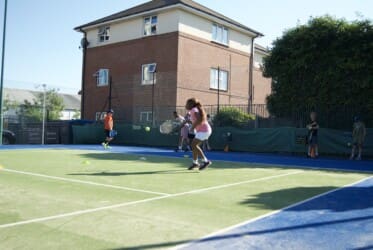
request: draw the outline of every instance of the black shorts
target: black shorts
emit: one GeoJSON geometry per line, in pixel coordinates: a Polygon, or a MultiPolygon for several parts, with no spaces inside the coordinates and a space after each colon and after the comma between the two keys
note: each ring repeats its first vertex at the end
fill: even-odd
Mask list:
{"type": "Polygon", "coordinates": [[[110,131],[112,130],[104,130],[105,132],[105,136],[109,138],[111,138],[111,136],[110,131]]]}
{"type": "Polygon", "coordinates": [[[309,142],[310,145],[317,145],[318,143],[318,137],[314,135],[315,136],[312,136],[310,141],[309,142]]]}

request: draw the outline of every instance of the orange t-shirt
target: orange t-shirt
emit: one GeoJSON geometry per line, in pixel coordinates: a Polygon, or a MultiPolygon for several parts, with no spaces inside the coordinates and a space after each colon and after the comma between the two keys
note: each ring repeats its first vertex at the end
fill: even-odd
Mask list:
{"type": "Polygon", "coordinates": [[[113,120],[112,116],[108,115],[106,115],[104,119],[104,129],[107,130],[112,130],[113,128],[113,120]]]}

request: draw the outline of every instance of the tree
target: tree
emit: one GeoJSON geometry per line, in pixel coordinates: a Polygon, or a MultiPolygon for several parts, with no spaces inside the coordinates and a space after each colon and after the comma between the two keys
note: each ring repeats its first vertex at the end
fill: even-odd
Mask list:
{"type": "MultiPolygon", "coordinates": [[[[26,117],[32,121],[38,122],[42,121],[43,115],[43,110],[44,92],[38,92],[35,99],[31,102],[24,100],[20,113],[22,116],[26,117]]],[[[57,90],[51,89],[46,91],[45,95],[46,95],[45,103],[46,115],[47,115],[46,120],[57,120],[59,119],[64,108],[63,99],[58,95],[57,90]]]]}
{"type": "Polygon", "coordinates": [[[10,110],[16,110],[19,105],[20,104],[16,101],[14,101],[10,100],[10,99],[9,95],[7,95],[4,100],[3,107],[3,112],[5,113],[10,110]]]}
{"type": "Polygon", "coordinates": [[[81,112],[78,110],[76,110],[72,118],[73,119],[80,119],[81,117],[81,112]]]}
{"type": "Polygon", "coordinates": [[[284,32],[283,36],[274,41],[270,55],[264,60],[264,76],[273,78],[272,93],[267,99],[269,110],[273,115],[285,117],[292,113],[310,108],[327,110],[331,107],[346,105],[353,107],[365,114],[365,120],[373,120],[373,26],[371,20],[360,20],[349,22],[343,19],[337,19],[327,16],[310,19],[307,24],[298,26],[284,32]]]}

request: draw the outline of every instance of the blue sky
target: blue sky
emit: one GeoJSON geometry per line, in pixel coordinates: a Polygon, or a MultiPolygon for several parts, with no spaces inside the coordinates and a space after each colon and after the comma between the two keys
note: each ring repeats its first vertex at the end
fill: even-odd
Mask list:
{"type": "MultiPolygon", "coordinates": [[[[79,45],[82,35],[74,31],[74,27],[119,11],[129,8],[148,1],[139,0],[8,0],[8,10],[5,65],[5,82],[4,87],[34,89],[39,84],[46,84],[51,88],[56,88],[63,93],[77,93],[81,85],[81,69],[82,55],[79,45]]],[[[284,30],[294,27],[299,23],[305,23],[309,18],[326,14],[349,20],[355,20],[362,16],[373,20],[373,1],[369,0],[269,0],[254,1],[244,0],[195,0],[198,2],[246,25],[265,34],[265,36],[256,42],[264,46],[270,46],[273,40],[281,36],[284,30]]],[[[4,0],[0,4],[1,32],[3,23],[4,0]]]]}

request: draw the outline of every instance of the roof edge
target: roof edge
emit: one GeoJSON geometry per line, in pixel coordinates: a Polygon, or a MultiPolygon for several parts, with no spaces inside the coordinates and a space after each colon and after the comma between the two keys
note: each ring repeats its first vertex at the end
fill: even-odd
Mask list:
{"type": "MultiPolygon", "coordinates": [[[[256,35],[255,37],[261,37],[265,35],[258,31],[257,31],[231,19],[222,15],[224,17],[221,17],[213,13],[210,13],[206,11],[196,7],[188,4],[182,1],[176,2],[167,6],[152,8],[145,11],[138,11],[133,13],[129,15],[118,18],[113,17],[111,20],[109,16],[114,16],[124,11],[121,11],[113,14],[82,25],[75,27],[74,30],[78,32],[84,32],[83,29],[91,27],[94,27],[108,23],[117,22],[115,21],[123,20],[140,15],[144,13],[151,12],[157,10],[161,10],[165,9],[174,8],[178,6],[185,6],[194,10],[200,12],[204,14],[218,19],[244,30],[256,35]]],[[[126,10],[123,10],[127,11],[149,3],[149,2],[139,5],[126,10]]],[[[216,11],[210,10],[214,12],[216,11]]]]}

